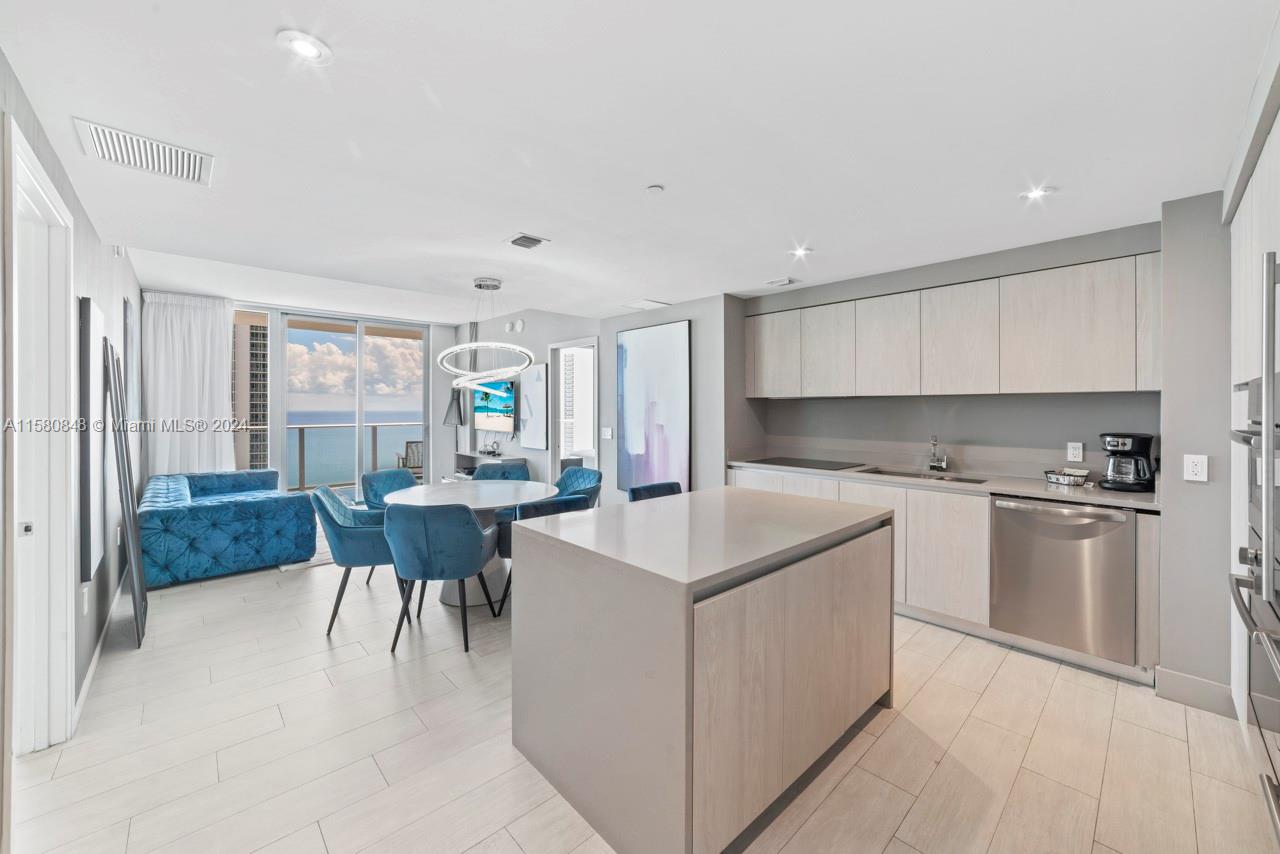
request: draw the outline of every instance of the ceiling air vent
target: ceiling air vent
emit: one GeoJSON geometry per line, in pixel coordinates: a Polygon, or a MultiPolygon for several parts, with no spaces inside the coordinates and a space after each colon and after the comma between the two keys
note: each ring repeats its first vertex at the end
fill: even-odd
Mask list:
{"type": "Polygon", "coordinates": [[[642,298],[625,304],[626,307],[637,310],[649,310],[666,307],[670,305],[670,303],[644,298],[642,298]]]}
{"type": "Polygon", "coordinates": [[[510,240],[511,244],[518,247],[528,249],[536,248],[544,243],[549,242],[548,240],[524,233],[519,233],[510,240]]]}
{"type": "Polygon", "coordinates": [[[207,187],[210,183],[213,156],[76,118],[75,124],[85,153],[105,161],[207,187]]]}

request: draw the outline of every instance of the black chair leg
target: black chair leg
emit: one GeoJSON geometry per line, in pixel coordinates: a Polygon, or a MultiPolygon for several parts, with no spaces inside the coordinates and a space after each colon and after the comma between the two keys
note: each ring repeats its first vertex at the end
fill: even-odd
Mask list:
{"type": "MultiPolygon", "coordinates": [[[[411,582],[407,582],[397,575],[396,582],[402,596],[404,595],[406,589],[406,585],[411,585],[411,582]]],[[[405,617],[409,623],[412,624],[412,617],[410,616],[405,617]]]]}
{"type": "Polygon", "coordinates": [[[336,618],[348,581],[351,571],[351,567],[345,567],[344,571],[336,597],[331,616],[326,632],[327,636],[331,634],[336,618]]]}
{"type": "Polygon", "coordinates": [[[496,616],[499,617],[502,615],[510,593],[511,587],[512,571],[508,569],[508,577],[505,583],[503,593],[497,607],[496,616]]]}
{"type": "Polygon", "coordinates": [[[375,567],[371,566],[369,570],[368,576],[366,580],[366,585],[370,584],[375,567]]]}
{"type": "Polygon", "coordinates": [[[403,582],[403,593],[402,606],[399,617],[391,648],[391,653],[395,652],[401,632],[404,623],[409,620],[409,613],[412,599],[413,585],[413,581],[403,582]]]}
{"type": "Polygon", "coordinates": [[[427,585],[424,580],[421,584],[421,588],[419,594],[419,599],[417,607],[417,616],[420,620],[427,585]]]}
{"type": "Polygon", "coordinates": [[[461,616],[463,637],[464,643],[464,652],[469,652],[468,621],[468,615],[465,586],[465,579],[460,579],[457,581],[461,616]]]}
{"type": "Polygon", "coordinates": [[[493,617],[497,619],[498,612],[495,608],[494,603],[483,572],[482,570],[477,576],[489,610],[493,617]]]}

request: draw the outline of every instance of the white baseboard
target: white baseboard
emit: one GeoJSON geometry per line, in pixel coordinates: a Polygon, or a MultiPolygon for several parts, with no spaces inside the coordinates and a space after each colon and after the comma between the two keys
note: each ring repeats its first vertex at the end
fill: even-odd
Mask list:
{"type": "Polygon", "coordinates": [[[111,602],[104,625],[96,644],[94,653],[74,705],[71,726],[71,736],[73,736],[78,728],[79,721],[95,675],[104,643],[111,625],[111,616],[117,604],[126,579],[122,575],[111,602]]]}

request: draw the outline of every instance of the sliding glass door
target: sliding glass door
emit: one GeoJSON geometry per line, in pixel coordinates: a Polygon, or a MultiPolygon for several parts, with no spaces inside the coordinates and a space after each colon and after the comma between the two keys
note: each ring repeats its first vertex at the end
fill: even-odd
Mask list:
{"type": "Polygon", "coordinates": [[[420,328],[370,324],[362,329],[363,358],[362,387],[363,443],[361,458],[363,472],[391,468],[409,468],[421,482],[424,475],[425,442],[424,427],[424,330],[420,328]]]}
{"type": "Polygon", "coordinates": [[[360,473],[391,467],[406,467],[422,478],[426,443],[424,409],[425,393],[425,328],[362,321],[289,315],[285,317],[286,420],[285,453],[286,483],[291,490],[323,485],[358,488],[360,473]]]}

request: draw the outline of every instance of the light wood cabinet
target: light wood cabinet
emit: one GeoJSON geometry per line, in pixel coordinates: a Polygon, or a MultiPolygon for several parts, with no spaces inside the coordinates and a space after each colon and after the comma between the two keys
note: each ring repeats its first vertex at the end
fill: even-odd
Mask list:
{"type": "Polygon", "coordinates": [[[855,392],[860,396],[920,395],[920,291],[902,293],[858,300],[855,321],[855,392]]]}
{"type": "Polygon", "coordinates": [[[802,394],[801,369],[799,355],[801,336],[801,310],[754,315],[746,319],[746,361],[747,397],[798,397],[802,394]]]}
{"type": "Polygon", "coordinates": [[[838,481],[807,475],[782,475],[782,490],[784,494],[833,500],[838,500],[838,481]]]}
{"type": "Polygon", "coordinates": [[[892,508],[894,512],[893,535],[894,601],[905,602],[906,590],[906,535],[909,522],[907,514],[907,489],[900,487],[885,486],[851,481],[840,481],[838,492],[839,500],[848,503],[892,508]]]}
{"type": "Polygon", "coordinates": [[[994,394],[1000,391],[1000,291],[998,278],[924,290],[920,292],[920,393],[927,395],[972,394],[994,394]]]}
{"type": "Polygon", "coordinates": [[[1045,392],[1131,391],[1136,388],[1136,306],[1135,259],[1128,257],[1000,278],[1000,391],[1004,393],[1045,392]]]}
{"type": "Polygon", "coordinates": [[[884,571],[891,552],[891,531],[881,529],[796,564],[786,570],[786,613],[784,629],[783,774],[788,784],[802,774],[852,724],[871,703],[889,689],[891,600],[889,574],[884,571]],[[871,698],[859,707],[854,698],[871,698]]]}
{"type": "Polygon", "coordinates": [[[772,492],[783,492],[783,476],[778,473],[765,471],[741,469],[730,469],[729,485],[772,492]]]}
{"type": "Polygon", "coordinates": [[[912,605],[985,625],[989,624],[990,542],[988,497],[918,490],[909,490],[907,499],[907,603],[912,605]]]}
{"type": "Polygon", "coordinates": [[[717,853],[772,802],[785,789],[783,763],[784,632],[786,571],[776,572],[694,606],[693,662],[694,676],[693,761],[695,833],[694,851],[717,853]]]}
{"type": "Polygon", "coordinates": [[[1161,254],[1157,252],[1136,256],[1136,386],[1138,390],[1160,390],[1162,385],[1161,327],[1162,321],[1162,275],[1161,254]]]}
{"type": "Polygon", "coordinates": [[[693,711],[692,754],[693,851],[697,854],[718,853],[834,743],[890,687],[892,666],[890,578],[887,568],[891,547],[891,531],[881,528],[693,606],[693,711]]]}
{"type": "Polygon", "coordinates": [[[852,396],[855,392],[855,301],[850,301],[801,309],[800,351],[802,394],[807,397],[852,396]]]}

